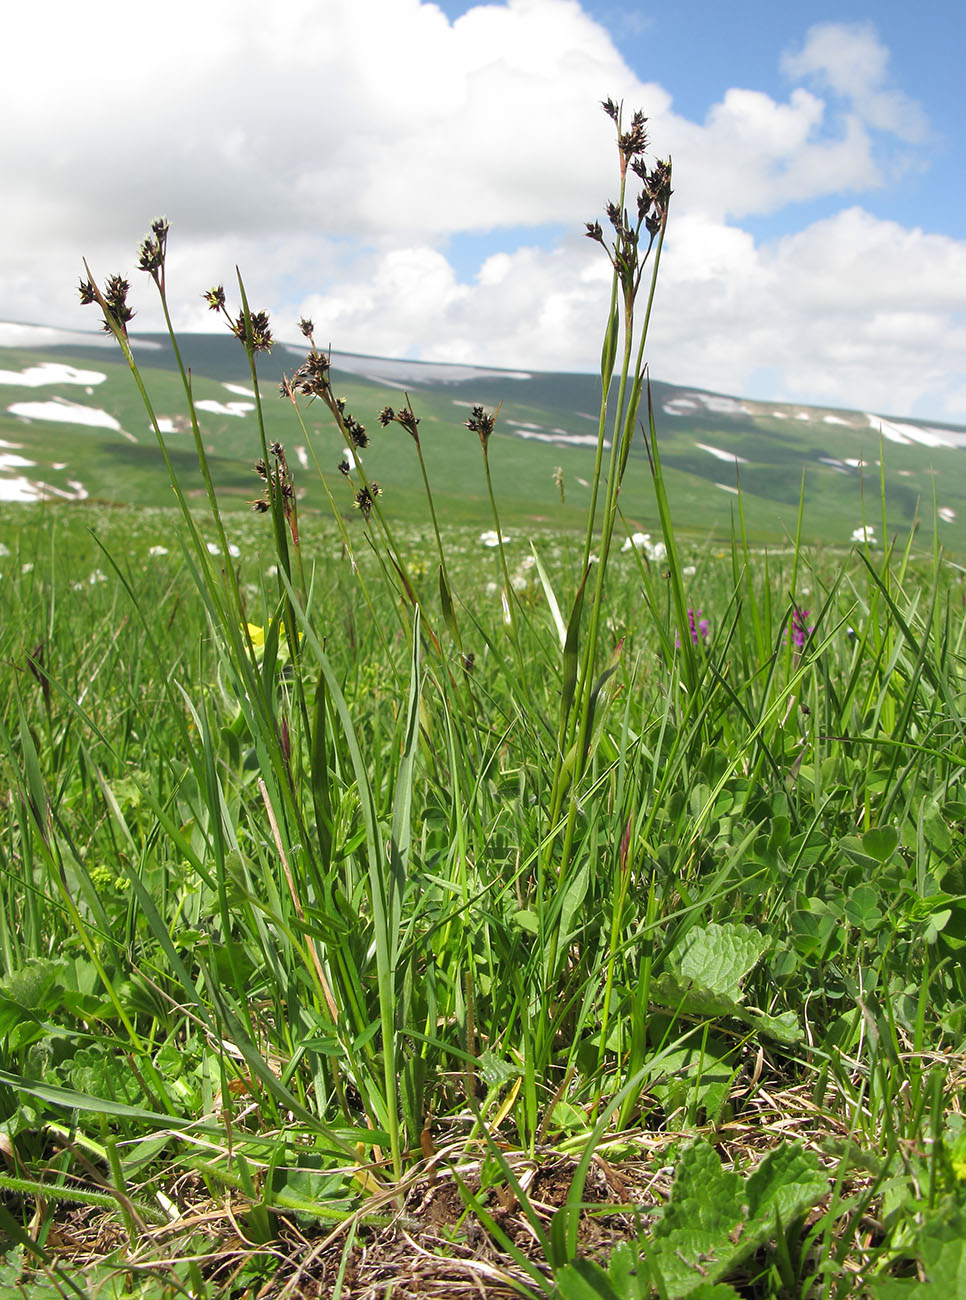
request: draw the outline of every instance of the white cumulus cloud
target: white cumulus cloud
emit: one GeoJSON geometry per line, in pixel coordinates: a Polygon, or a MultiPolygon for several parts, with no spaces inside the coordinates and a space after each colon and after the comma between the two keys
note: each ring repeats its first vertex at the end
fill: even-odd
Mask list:
{"type": "Polygon", "coordinates": [[[221,280],[233,302],[235,265],[241,266],[252,306],[270,310],[276,337],[295,338],[298,316],[312,316],[318,337],[339,350],[520,368],[595,369],[609,289],[607,258],[581,232],[615,193],[615,152],[610,124],[596,105],[607,94],[646,111],[656,152],[673,157],[675,191],[653,326],[652,371],[658,377],[735,392],[767,382],[768,396],[966,419],[962,303],[966,298],[966,243],[876,217],[862,207],[862,197],[915,164],[911,151],[930,131],[921,107],[890,79],[889,54],[873,26],[822,22],[779,58],[789,86],[784,99],[750,86],[731,86],[698,122],[675,110],[672,88],[639,80],[606,30],[575,0],[485,0],[454,21],[426,0],[283,0],[269,7],[250,0],[171,0],[162,11],[115,0],[85,8],[55,0],[43,6],[18,5],[4,21],[12,58],[0,83],[0,110],[18,129],[0,133],[0,303],[7,318],[75,328],[95,328],[93,309],[80,312],[75,288],[85,254],[97,275],[131,274],[137,328],[160,327],[150,281],[133,270],[138,241],[161,212],[171,220],[168,280],[175,323],[185,329],[218,328],[200,295],[221,280]],[[750,221],[818,199],[840,208],[784,237],[754,238],[750,221]],[[489,241],[475,268],[460,261],[453,241],[468,233],[489,241]]]}

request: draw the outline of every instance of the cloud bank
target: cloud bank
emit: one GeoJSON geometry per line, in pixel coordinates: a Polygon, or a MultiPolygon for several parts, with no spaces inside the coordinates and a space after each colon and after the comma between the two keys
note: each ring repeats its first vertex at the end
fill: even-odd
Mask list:
{"type": "MultiPolygon", "coordinates": [[[[306,313],[338,350],[526,368],[595,369],[609,280],[607,259],[580,233],[613,194],[616,163],[610,124],[596,104],[608,94],[645,109],[656,151],[673,157],[675,191],[654,327],[651,366],[657,377],[736,392],[966,420],[963,301],[966,243],[877,218],[862,207],[862,197],[913,168],[930,127],[921,108],[889,81],[888,52],[871,26],[825,23],[803,32],[799,47],[775,54],[789,83],[782,102],[754,88],[734,87],[698,123],[675,113],[672,88],[639,82],[608,33],[573,0],[517,0],[481,4],[453,22],[424,0],[281,0],[272,8],[244,0],[172,1],[163,11],[104,0],[92,11],[61,3],[20,7],[5,26],[21,57],[9,60],[0,95],[6,120],[24,123],[0,139],[6,201],[0,209],[0,312],[5,318],[93,328],[73,294],[85,254],[97,275],[133,268],[138,241],[161,212],[171,220],[169,282],[176,323],[183,328],[213,328],[200,293],[242,267],[251,301],[271,311],[277,336],[296,337],[295,321],[306,313]],[[818,200],[832,201],[837,211],[768,240],[754,239],[749,223],[818,200]],[[467,266],[457,247],[468,232],[488,244],[478,263],[467,266]]],[[[149,280],[132,272],[140,327],[158,327],[149,280]]]]}

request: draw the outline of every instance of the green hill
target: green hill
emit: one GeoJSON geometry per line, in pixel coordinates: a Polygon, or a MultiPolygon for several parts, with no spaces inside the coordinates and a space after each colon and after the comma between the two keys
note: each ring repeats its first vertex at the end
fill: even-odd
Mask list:
{"type": "MultiPolygon", "coordinates": [[[[918,517],[924,543],[937,525],[944,547],[966,553],[966,428],[861,412],[753,401],[654,381],[652,399],[676,524],[700,535],[729,535],[739,483],[746,525],[753,540],[775,544],[794,533],[803,475],[805,484],[805,536],[816,542],[847,545],[865,516],[882,540],[880,472],[885,476],[889,532],[903,539],[918,517]]],[[[515,525],[576,527],[583,519],[594,459],[600,381],[590,374],[513,371],[390,360],[333,352],[336,387],[371,434],[366,469],[384,487],[386,508],[410,520],[426,509],[413,444],[396,425],[383,431],[375,417],[385,404],[400,406],[407,391],[421,420],[422,443],[439,508],[454,522],[490,524],[478,441],[462,424],[472,403],[501,408],[490,459],[505,521],[515,525]]],[[[8,326],[0,329],[0,500],[57,499],[157,505],[171,501],[166,471],[144,408],[123,359],[105,337],[8,326]]],[[[247,360],[237,341],[227,335],[195,334],[181,337],[216,482],[223,495],[242,505],[260,492],[252,466],[259,450],[247,360]]],[[[337,500],[350,498],[337,469],[344,446],[324,406],[306,408],[307,439],[289,402],[278,397],[278,380],[300,363],[301,347],[279,344],[259,362],[260,387],[270,434],[284,444],[304,495],[303,508],[328,508],[314,462],[316,457],[337,500]]],[[[164,335],[132,336],[173,462],[192,491],[201,486],[173,351],[164,335]]],[[[637,444],[621,496],[629,524],[653,531],[655,518],[643,438],[637,444]]]]}

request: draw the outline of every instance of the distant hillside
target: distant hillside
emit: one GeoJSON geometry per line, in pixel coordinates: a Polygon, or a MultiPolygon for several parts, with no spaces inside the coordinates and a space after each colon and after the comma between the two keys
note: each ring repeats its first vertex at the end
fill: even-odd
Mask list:
{"type": "MultiPolygon", "coordinates": [[[[875,413],[755,401],[657,382],[652,384],[655,419],[677,524],[699,534],[729,535],[740,482],[746,526],[755,540],[777,543],[794,531],[803,472],[806,498],[805,535],[816,541],[846,545],[862,521],[862,501],[877,539],[882,539],[879,457],[883,445],[889,532],[904,538],[919,513],[923,542],[937,524],[945,547],[966,552],[966,429],[875,413]]],[[[371,430],[367,464],[398,512],[409,518],[422,518],[421,481],[410,441],[398,428],[382,431],[375,417],[384,404],[399,405],[408,391],[421,421],[424,448],[438,500],[455,522],[487,521],[488,509],[477,441],[462,425],[471,404],[501,409],[491,459],[508,522],[570,527],[582,520],[596,441],[599,378],[589,374],[515,371],[386,359],[332,352],[333,371],[351,412],[371,430]],[[553,477],[563,470],[564,501],[553,477]]],[[[113,341],[103,335],[0,324],[0,500],[91,499],[148,504],[171,503],[166,472],[139,396],[113,341]]],[[[249,499],[259,492],[251,467],[258,448],[250,375],[243,351],[230,335],[194,334],[180,338],[217,483],[228,498],[249,499]]],[[[278,380],[297,366],[304,347],[280,344],[259,362],[259,382],[272,435],[287,445],[304,482],[306,507],[327,508],[312,459],[316,456],[338,500],[346,490],[336,470],[343,448],[326,410],[317,403],[306,412],[310,435],[306,438],[289,403],[278,399],[278,380]]],[[[166,335],[132,337],[169,450],[189,486],[200,486],[175,359],[166,335]]],[[[654,525],[643,438],[637,443],[621,500],[629,524],[654,525]]]]}

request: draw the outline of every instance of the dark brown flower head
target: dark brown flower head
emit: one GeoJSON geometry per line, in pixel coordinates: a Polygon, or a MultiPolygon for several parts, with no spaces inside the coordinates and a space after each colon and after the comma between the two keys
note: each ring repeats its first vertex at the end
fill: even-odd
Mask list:
{"type": "Polygon", "coordinates": [[[292,382],[288,376],[283,375],[279,385],[279,393],[280,397],[294,400],[295,392],[292,382]]]}
{"type": "Polygon", "coordinates": [[[301,318],[298,323],[298,326],[301,332],[306,338],[311,339],[314,332],[313,322],[307,318],[301,318]]]}
{"type": "Polygon", "coordinates": [[[154,279],[158,280],[164,268],[166,253],[166,244],[169,226],[165,219],[160,218],[151,223],[151,234],[142,241],[139,250],[139,269],[151,274],[154,279]]]}
{"type": "MultiPolygon", "coordinates": [[[[127,304],[127,296],[130,287],[128,281],[120,276],[110,276],[106,283],[103,296],[107,306],[109,314],[113,319],[114,323],[125,335],[127,323],[134,317],[135,313],[127,304]]],[[[106,318],[103,325],[106,332],[112,332],[111,324],[106,318]]]]}
{"type": "Polygon", "coordinates": [[[473,652],[469,652],[462,655],[462,665],[466,674],[472,674],[475,668],[475,655],[473,652]]]}
{"type": "Polygon", "coordinates": [[[410,435],[415,441],[419,442],[418,427],[420,420],[414,413],[410,406],[396,413],[396,420],[410,435]]]}
{"type": "Polygon", "coordinates": [[[364,519],[368,522],[375,499],[382,493],[377,481],[372,481],[357,492],[354,502],[355,507],[359,509],[364,519]]]}
{"type": "Polygon", "coordinates": [[[207,302],[209,309],[214,311],[225,310],[226,298],[224,287],[221,285],[210,288],[203,296],[207,302]]]}
{"type": "Polygon", "coordinates": [[[648,180],[648,191],[652,201],[662,212],[666,211],[672,192],[671,185],[672,171],[670,159],[657,161],[651,171],[648,180]]]}
{"type": "Polygon", "coordinates": [[[330,383],[329,379],[330,361],[328,356],[318,351],[309,354],[293,376],[292,384],[296,391],[306,396],[328,398],[330,391],[330,383]]]}
{"type": "Polygon", "coordinates": [[[586,227],[586,236],[597,242],[603,244],[603,233],[599,221],[585,223],[586,227]]]}
{"type": "Polygon", "coordinates": [[[387,427],[390,423],[395,422],[405,429],[415,441],[419,442],[418,426],[420,422],[412,410],[411,405],[397,411],[390,407],[385,407],[379,414],[379,420],[382,427],[387,427]]]}
{"type": "Polygon", "coordinates": [[[285,518],[289,525],[294,543],[298,545],[298,530],[294,486],[282,444],[274,440],[268,447],[274,462],[267,465],[265,458],[259,458],[254,465],[255,471],[264,484],[264,489],[260,498],[250,503],[252,510],[259,513],[265,513],[271,510],[274,502],[280,502],[285,518]]]}
{"type": "Polygon", "coordinates": [[[365,427],[351,415],[345,414],[343,418],[344,429],[355,448],[362,449],[367,448],[369,441],[365,427]]]}
{"type": "Polygon", "coordinates": [[[348,460],[343,459],[337,467],[339,472],[345,476],[348,476],[351,468],[348,460]]]}
{"type": "Polygon", "coordinates": [[[619,136],[619,149],[625,160],[629,161],[644,151],[648,143],[648,139],[645,127],[647,120],[641,111],[637,111],[633,116],[630,129],[619,136]]]}
{"type": "MultiPolygon", "coordinates": [[[[248,312],[248,321],[250,328],[251,347],[253,352],[270,351],[274,342],[271,334],[268,314],[264,311],[248,312]]],[[[249,337],[245,314],[241,312],[231,326],[232,332],[237,339],[247,344],[249,337]]]]}
{"type": "Polygon", "coordinates": [[[478,434],[484,451],[493,432],[495,424],[495,416],[484,411],[483,405],[475,405],[472,409],[471,416],[464,424],[469,430],[478,434]]]}
{"type": "Polygon", "coordinates": [[[620,112],[620,107],[609,98],[602,102],[601,106],[607,115],[616,123],[618,120],[620,112]]]}
{"type": "Polygon", "coordinates": [[[90,279],[85,280],[81,279],[79,286],[79,290],[80,300],[82,305],[89,305],[97,302],[95,287],[93,283],[90,279]]]}

